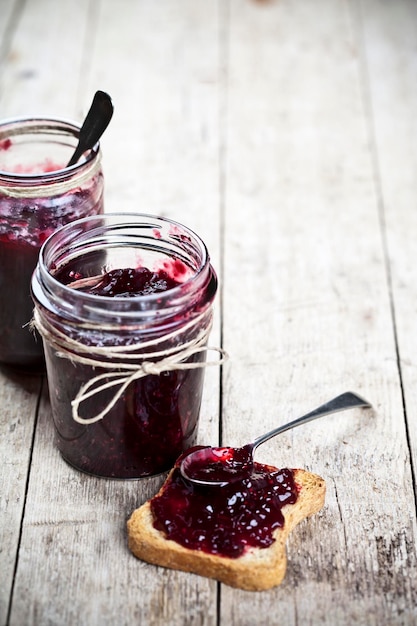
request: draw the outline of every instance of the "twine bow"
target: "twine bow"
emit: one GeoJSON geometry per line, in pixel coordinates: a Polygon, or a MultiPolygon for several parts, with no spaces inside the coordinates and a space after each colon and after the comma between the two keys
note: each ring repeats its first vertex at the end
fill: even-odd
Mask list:
{"type": "MultiPolygon", "coordinates": [[[[159,375],[164,371],[187,370],[222,364],[229,358],[227,354],[221,347],[207,347],[206,343],[211,329],[211,325],[199,332],[195,338],[178,346],[146,353],[147,359],[137,364],[138,357],[137,350],[157,347],[159,343],[176,338],[201,323],[202,316],[197,317],[181,328],[151,341],[125,346],[89,346],[69,337],[53,326],[35,309],[31,324],[56,351],[56,357],[70,359],[72,362],[110,370],[123,370],[105,372],[92,378],[82,385],[71,403],[73,420],[81,424],[92,424],[104,418],[117,402],[131,383],[148,375],[159,375]],[[84,418],[79,415],[79,406],[86,400],[101,393],[105,390],[119,386],[105,408],[91,418],[84,418]],[[217,361],[185,362],[193,356],[207,351],[215,351],[221,356],[217,361]],[[112,361],[102,359],[118,358],[117,365],[112,361]],[[135,359],[135,363],[127,361],[135,359]]],[[[97,327],[85,323],[82,328],[86,330],[97,327]]]]}

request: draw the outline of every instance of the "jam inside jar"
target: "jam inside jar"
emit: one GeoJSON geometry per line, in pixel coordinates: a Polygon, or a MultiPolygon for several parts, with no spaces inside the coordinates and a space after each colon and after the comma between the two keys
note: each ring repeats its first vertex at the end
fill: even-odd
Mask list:
{"type": "Polygon", "coordinates": [[[50,395],[58,447],[65,460],[78,469],[94,475],[112,478],[139,478],[164,472],[170,468],[181,453],[195,443],[202,392],[207,339],[212,323],[212,305],[217,289],[217,279],[204,244],[197,235],[184,226],[170,220],[142,214],[105,214],[101,216],[79,220],[56,231],[42,247],[37,268],[32,280],[32,292],[35,305],[35,320],[44,340],[50,395]]]}
{"type": "Polygon", "coordinates": [[[21,371],[36,373],[44,371],[45,365],[41,338],[29,330],[28,324],[32,318],[33,303],[30,296],[30,280],[37,263],[40,248],[50,234],[63,225],[80,218],[103,213],[103,177],[100,162],[101,156],[98,144],[72,167],[66,167],[78,140],[79,127],[71,122],[55,119],[17,118],[0,122],[0,288],[2,296],[2,304],[0,308],[0,363],[21,371]]]}

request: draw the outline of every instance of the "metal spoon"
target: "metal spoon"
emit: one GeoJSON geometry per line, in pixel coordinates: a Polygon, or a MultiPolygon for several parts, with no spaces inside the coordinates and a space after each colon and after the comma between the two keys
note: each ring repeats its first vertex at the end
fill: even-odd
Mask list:
{"type": "Polygon", "coordinates": [[[112,101],[109,95],[102,91],[97,91],[94,96],[91,106],[80,130],[79,137],[79,141],[74,153],[68,163],[67,167],[74,165],[85,151],[94,147],[107,127],[113,115],[113,106],[112,101]]]}
{"type": "Polygon", "coordinates": [[[274,429],[259,437],[255,441],[240,448],[222,447],[218,448],[209,446],[192,451],[184,457],[180,465],[180,472],[185,479],[193,483],[208,486],[225,486],[230,483],[241,479],[249,475],[253,465],[253,453],[258,446],[279,434],[325,415],[356,407],[364,407],[371,408],[371,404],[353,392],[347,392],[338,396],[305,415],[286,424],[274,429]]]}

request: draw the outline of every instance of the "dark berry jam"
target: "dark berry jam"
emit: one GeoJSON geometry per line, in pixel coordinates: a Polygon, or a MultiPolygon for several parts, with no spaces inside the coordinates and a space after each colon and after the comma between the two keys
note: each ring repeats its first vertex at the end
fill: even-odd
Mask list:
{"type": "Polygon", "coordinates": [[[253,466],[252,446],[248,445],[240,448],[224,447],[208,448],[201,448],[192,454],[185,457],[183,462],[186,476],[193,480],[220,483],[239,480],[245,478],[252,472],[253,466]]]}
{"type": "Polygon", "coordinates": [[[129,268],[112,270],[105,274],[96,285],[87,289],[88,293],[95,295],[114,297],[131,297],[149,295],[165,291],[174,287],[179,284],[163,270],[152,272],[147,268],[143,268],[133,269],[129,268]]]}
{"type": "MultiPolygon", "coordinates": [[[[55,424],[58,435],[58,446],[64,458],[77,468],[88,473],[105,477],[136,478],[161,473],[171,468],[180,454],[195,442],[204,374],[203,368],[165,371],[158,375],[149,375],[132,382],[111,410],[99,421],[89,425],[82,425],[72,420],[69,405],[83,384],[104,371],[84,364],[56,358],[52,350],[47,349],[47,358],[51,359],[52,366],[47,369],[55,424]]],[[[163,269],[152,271],[145,267],[114,269],[99,276],[95,275],[98,262],[96,255],[86,255],[83,259],[83,270],[68,263],[54,275],[57,280],[77,290],[99,296],[131,298],[161,293],[181,285],[177,278],[184,275],[183,268],[174,261],[163,269]]],[[[96,345],[97,335],[102,342],[110,341],[111,345],[124,346],[132,342],[132,335],[119,326],[116,333],[91,334],[87,329],[73,336],[87,345],[96,345]]],[[[80,414],[86,417],[97,414],[114,395],[114,389],[109,389],[86,401],[80,409],[80,414]]],[[[202,362],[205,357],[200,353],[189,357],[188,362],[202,362]]]]}
{"type": "MultiPolygon", "coordinates": [[[[89,425],[83,425],[73,421],[70,404],[83,383],[101,371],[82,364],[72,364],[68,359],[60,359],[59,367],[48,368],[48,378],[58,447],[64,459],[77,469],[96,476],[125,479],[155,475],[170,469],[178,456],[184,449],[195,443],[197,431],[197,419],[199,414],[203,381],[203,369],[183,371],[162,372],[159,376],[147,376],[132,383],[115,405],[100,421],[89,425]]],[[[114,392],[110,390],[86,401],[80,411],[83,416],[94,415],[110,401],[114,392]]],[[[55,366],[56,360],[47,348],[47,356],[55,366]]]]}
{"type": "Polygon", "coordinates": [[[6,234],[1,235],[1,215],[0,217],[0,292],[2,296],[2,303],[0,307],[0,361],[10,366],[27,371],[40,371],[44,369],[44,360],[41,338],[30,332],[27,326],[31,319],[33,308],[29,287],[32,274],[37,262],[40,246],[33,246],[23,240],[18,243],[6,234]]]}
{"type": "Polygon", "coordinates": [[[44,370],[44,358],[41,338],[29,330],[28,325],[32,317],[33,303],[30,294],[30,280],[37,263],[40,248],[50,234],[64,224],[87,215],[94,215],[102,212],[102,202],[101,193],[97,201],[89,190],[77,189],[58,197],[36,198],[14,198],[0,194],[0,292],[2,296],[2,304],[0,308],[0,361],[16,369],[35,372],[44,370]]]}
{"type": "Polygon", "coordinates": [[[291,469],[278,469],[255,462],[251,472],[243,479],[223,487],[206,487],[193,484],[183,478],[177,465],[162,492],[151,500],[151,505],[155,528],[164,533],[167,538],[173,540],[187,548],[226,557],[236,558],[242,555],[249,547],[266,548],[275,541],[273,534],[276,529],[283,527],[285,519],[281,509],[286,505],[295,503],[298,496],[298,489],[291,469]]]}

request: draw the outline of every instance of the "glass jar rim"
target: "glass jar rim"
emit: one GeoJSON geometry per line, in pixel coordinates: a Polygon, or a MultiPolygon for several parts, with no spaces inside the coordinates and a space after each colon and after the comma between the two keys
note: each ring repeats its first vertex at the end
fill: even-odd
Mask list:
{"type": "MultiPolygon", "coordinates": [[[[62,131],[62,134],[75,137],[78,141],[79,134],[81,127],[79,123],[71,119],[43,116],[20,116],[7,118],[0,120],[0,143],[11,137],[18,135],[24,135],[26,131],[41,131],[55,128],[62,131]]],[[[71,166],[47,172],[33,173],[18,173],[0,169],[0,180],[4,180],[17,185],[21,184],[26,185],[38,185],[40,180],[51,183],[62,180],[73,175],[84,168],[95,160],[99,154],[100,150],[100,142],[97,142],[84,158],[71,166]]]]}
{"type": "MultiPolygon", "coordinates": [[[[191,297],[197,294],[206,287],[215,272],[211,266],[207,247],[201,238],[190,228],[172,219],[145,213],[125,213],[110,213],[82,218],[61,227],[51,234],[41,247],[38,263],[32,279],[32,293],[36,301],[47,310],[63,315],[67,319],[75,320],[74,303],[79,314],[81,309],[86,315],[83,320],[93,320],[97,315],[102,322],[115,317],[127,323],[135,322],[139,325],[158,316],[162,320],[175,314],[185,308],[191,297]],[[149,230],[167,228],[178,229],[191,238],[187,245],[199,254],[198,264],[192,276],[180,284],[165,291],[126,298],[122,296],[102,296],[79,291],[57,280],[49,269],[54,253],[57,254],[59,241],[68,237],[63,243],[70,251],[71,243],[71,234],[84,236],[78,241],[77,248],[80,253],[74,256],[82,258],[87,241],[93,242],[97,235],[94,229],[81,230],[88,222],[97,224],[98,229],[107,225],[114,229],[143,227],[149,230]]],[[[153,241],[162,249],[163,238],[154,237],[153,241]]],[[[61,246],[62,266],[65,266],[65,261],[61,246]]],[[[184,240],[175,243],[185,245],[184,240]]]]}

